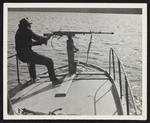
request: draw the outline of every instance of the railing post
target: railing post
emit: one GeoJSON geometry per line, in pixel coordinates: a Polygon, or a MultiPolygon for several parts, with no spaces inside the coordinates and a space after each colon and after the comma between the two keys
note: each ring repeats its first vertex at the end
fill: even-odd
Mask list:
{"type": "Polygon", "coordinates": [[[111,53],[112,49],[110,49],[109,56],[109,73],[111,76],[111,53]]]}
{"type": "Polygon", "coordinates": [[[120,89],[120,95],[122,100],[122,86],[121,73],[120,62],[118,58],[118,64],[119,76],[120,89]]]}
{"type": "Polygon", "coordinates": [[[125,78],[125,83],[126,95],[126,99],[127,111],[127,115],[129,115],[129,104],[128,91],[128,85],[126,75],[125,78]]]}
{"type": "Polygon", "coordinates": [[[112,55],[113,67],[114,79],[115,81],[115,66],[114,55],[114,51],[112,49],[112,55]]]}
{"type": "Polygon", "coordinates": [[[19,61],[17,56],[16,55],[16,60],[17,70],[17,74],[18,84],[20,84],[20,80],[19,73],[19,61]]]}

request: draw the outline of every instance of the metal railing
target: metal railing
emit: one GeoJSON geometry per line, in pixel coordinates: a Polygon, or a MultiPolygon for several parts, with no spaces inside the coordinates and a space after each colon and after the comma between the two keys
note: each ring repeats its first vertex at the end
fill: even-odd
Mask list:
{"type": "Polygon", "coordinates": [[[17,54],[15,54],[13,55],[8,57],[7,59],[9,59],[15,57],[16,57],[16,61],[17,71],[17,76],[18,84],[20,84],[20,80],[19,69],[19,60],[17,54]]]}
{"type": "Polygon", "coordinates": [[[119,80],[119,90],[121,101],[123,97],[124,96],[126,100],[126,105],[127,115],[130,115],[130,109],[129,102],[130,100],[128,99],[131,99],[132,104],[134,108],[134,110],[135,112],[133,113],[137,115],[137,106],[136,106],[134,97],[132,91],[129,80],[128,81],[127,75],[122,64],[121,63],[121,62],[118,56],[115,51],[111,48],[110,47],[109,56],[109,74],[113,76],[112,77],[114,81],[119,80]],[[118,70],[116,66],[118,65],[118,70]],[[118,76],[118,80],[117,78],[118,76]]]}

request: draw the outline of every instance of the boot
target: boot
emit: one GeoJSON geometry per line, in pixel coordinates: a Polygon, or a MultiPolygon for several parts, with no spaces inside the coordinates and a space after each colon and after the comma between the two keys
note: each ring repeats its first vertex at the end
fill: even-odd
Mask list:
{"type": "Polygon", "coordinates": [[[58,79],[54,81],[52,81],[52,85],[54,86],[62,83],[62,80],[58,79]]]}

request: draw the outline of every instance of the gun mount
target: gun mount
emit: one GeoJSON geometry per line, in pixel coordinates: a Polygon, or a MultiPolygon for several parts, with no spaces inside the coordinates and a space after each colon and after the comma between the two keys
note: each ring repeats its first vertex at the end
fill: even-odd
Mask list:
{"type": "Polygon", "coordinates": [[[93,31],[85,32],[71,31],[55,31],[51,33],[44,33],[44,36],[50,36],[48,35],[54,36],[58,36],[63,37],[61,36],[66,36],[68,37],[67,44],[68,61],[69,70],[69,74],[74,74],[76,71],[76,66],[77,64],[74,59],[74,55],[75,51],[74,50],[78,51],[79,50],[75,50],[78,48],[75,49],[74,43],[72,37],[76,36],[74,35],[80,35],[78,34],[82,35],[91,34],[89,35],[96,34],[115,34],[112,32],[91,32],[93,31]]]}

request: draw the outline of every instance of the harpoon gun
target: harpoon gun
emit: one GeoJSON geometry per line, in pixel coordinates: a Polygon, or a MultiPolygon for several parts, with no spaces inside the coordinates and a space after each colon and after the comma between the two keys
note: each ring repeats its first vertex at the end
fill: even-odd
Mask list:
{"type": "Polygon", "coordinates": [[[55,36],[60,36],[60,37],[64,35],[69,36],[67,37],[72,37],[76,35],[77,34],[83,34],[81,35],[90,34],[115,34],[112,32],[100,32],[102,31],[98,32],[91,32],[93,31],[85,32],[71,31],[55,31],[51,33],[44,33],[44,36],[53,35],[51,36],[57,35],[55,36]]]}

